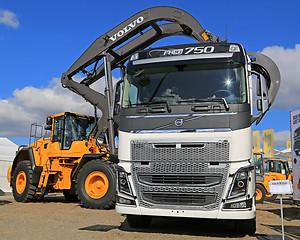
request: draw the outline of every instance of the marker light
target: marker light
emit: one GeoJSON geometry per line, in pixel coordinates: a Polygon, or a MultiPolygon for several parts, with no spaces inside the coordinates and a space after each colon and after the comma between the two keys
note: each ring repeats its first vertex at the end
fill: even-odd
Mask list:
{"type": "Polygon", "coordinates": [[[229,50],[229,52],[240,52],[240,49],[238,45],[230,45],[229,50]]]}
{"type": "Polygon", "coordinates": [[[139,59],[139,55],[140,54],[136,53],[132,55],[130,59],[130,61],[137,60],[139,59]]]}

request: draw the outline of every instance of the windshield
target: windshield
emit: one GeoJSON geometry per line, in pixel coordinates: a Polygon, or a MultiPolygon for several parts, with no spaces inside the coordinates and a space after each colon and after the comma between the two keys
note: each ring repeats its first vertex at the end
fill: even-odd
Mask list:
{"type": "Polygon", "coordinates": [[[171,66],[155,67],[140,69],[132,69],[127,71],[125,82],[122,107],[133,107],[137,105],[166,102],[171,105],[188,104],[193,101],[208,100],[215,98],[224,98],[229,103],[246,103],[246,92],[245,73],[243,64],[239,63],[211,63],[207,64],[192,64],[171,66]]]}
{"type": "Polygon", "coordinates": [[[94,123],[94,118],[89,118],[81,116],[75,115],[70,115],[66,117],[65,122],[65,138],[69,137],[71,141],[81,141],[87,139],[93,127],[94,123]]]}

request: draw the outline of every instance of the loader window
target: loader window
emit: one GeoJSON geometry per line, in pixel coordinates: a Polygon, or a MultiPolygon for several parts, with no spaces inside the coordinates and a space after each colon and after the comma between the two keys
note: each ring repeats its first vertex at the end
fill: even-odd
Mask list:
{"type": "Polygon", "coordinates": [[[62,116],[54,118],[53,136],[52,141],[55,142],[59,142],[60,147],[61,149],[61,142],[63,138],[63,123],[64,118],[65,117],[62,116]]]}
{"type": "Polygon", "coordinates": [[[94,118],[91,118],[74,115],[67,115],[65,119],[65,127],[64,134],[63,149],[65,150],[70,148],[72,143],[72,142],[77,141],[87,140],[90,133],[93,127],[94,123],[94,118]]]}

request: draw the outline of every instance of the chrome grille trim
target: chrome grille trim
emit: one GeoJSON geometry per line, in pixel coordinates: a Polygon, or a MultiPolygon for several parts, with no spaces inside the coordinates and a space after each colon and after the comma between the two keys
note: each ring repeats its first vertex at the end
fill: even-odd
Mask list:
{"type": "Polygon", "coordinates": [[[188,193],[170,193],[150,192],[143,192],[143,196],[142,196],[145,200],[155,204],[164,204],[181,205],[185,205],[200,206],[210,204],[215,202],[217,194],[193,193],[192,194],[188,193]]]}
{"type": "Polygon", "coordinates": [[[187,186],[196,186],[209,187],[215,185],[220,184],[222,179],[222,175],[220,174],[213,174],[209,175],[205,174],[168,174],[165,173],[161,174],[138,174],[138,178],[139,182],[149,185],[169,185],[174,186],[178,185],[187,186]]]}

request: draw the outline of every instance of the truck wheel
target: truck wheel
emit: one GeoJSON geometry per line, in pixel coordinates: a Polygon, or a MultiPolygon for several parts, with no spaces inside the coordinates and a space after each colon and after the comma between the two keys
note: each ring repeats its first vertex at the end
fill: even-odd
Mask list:
{"type": "Polygon", "coordinates": [[[263,186],[259,184],[256,184],[256,192],[255,197],[256,203],[263,203],[264,199],[265,201],[266,192],[263,186]]]}
{"type": "Polygon", "coordinates": [[[251,235],[255,234],[256,230],[256,218],[252,218],[254,219],[246,220],[236,220],[235,223],[235,229],[237,233],[243,234],[247,234],[251,235]]]}
{"type": "Polygon", "coordinates": [[[143,228],[149,226],[151,224],[152,218],[151,216],[134,215],[127,215],[127,220],[130,227],[135,228],[143,228]]]}
{"type": "Polygon", "coordinates": [[[37,198],[36,192],[37,186],[33,185],[32,182],[32,178],[33,172],[31,168],[31,165],[29,161],[22,161],[17,165],[13,172],[12,189],[13,194],[14,198],[17,202],[28,202],[36,200],[37,198]]]}
{"type": "Polygon", "coordinates": [[[84,207],[88,208],[97,209],[110,209],[115,206],[116,198],[116,176],[115,171],[113,165],[110,161],[104,160],[92,160],[84,165],[79,172],[76,181],[76,192],[80,201],[84,207]]]}
{"type": "Polygon", "coordinates": [[[277,198],[277,194],[266,194],[265,200],[268,201],[273,201],[277,198]]]}

